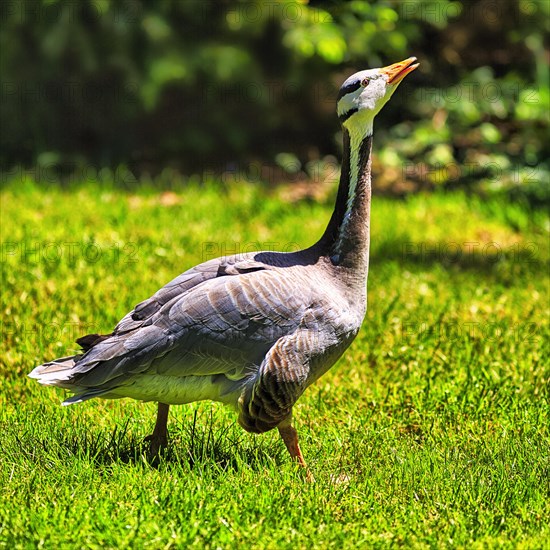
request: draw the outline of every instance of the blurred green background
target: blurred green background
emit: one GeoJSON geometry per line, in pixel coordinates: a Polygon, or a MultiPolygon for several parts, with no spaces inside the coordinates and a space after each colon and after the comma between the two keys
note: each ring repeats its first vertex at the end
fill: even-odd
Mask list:
{"type": "Polygon", "coordinates": [[[40,183],[113,179],[129,188],[144,180],[166,186],[176,176],[273,183],[294,181],[312,189],[337,180],[341,138],[334,100],[341,82],[355,70],[386,65],[413,55],[420,59],[420,69],[408,77],[376,122],[374,167],[376,191],[398,195],[426,189],[463,187],[475,192],[504,194],[538,207],[547,201],[550,170],[548,43],[550,4],[547,0],[411,1],[390,0],[298,2],[294,0],[268,1],[130,0],[1,1],[1,134],[0,159],[3,183],[29,174],[40,183]]]}

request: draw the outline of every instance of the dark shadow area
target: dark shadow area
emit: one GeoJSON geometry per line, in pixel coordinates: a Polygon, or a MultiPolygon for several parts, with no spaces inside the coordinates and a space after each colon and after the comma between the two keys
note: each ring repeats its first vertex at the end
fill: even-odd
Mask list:
{"type": "Polygon", "coordinates": [[[117,463],[132,465],[140,465],[156,469],[168,467],[200,468],[210,470],[214,477],[228,470],[239,471],[243,464],[256,471],[264,469],[266,465],[273,462],[280,463],[284,461],[284,447],[282,442],[268,443],[261,437],[252,437],[231,424],[225,425],[215,424],[211,415],[206,419],[199,419],[195,413],[193,420],[183,427],[174,423],[170,432],[168,447],[162,450],[157,457],[149,457],[149,444],[139,436],[129,433],[130,419],[121,427],[116,426],[109,435],[90,426],[90,431],[84,434],[80,433],[61,432],[47,436],[13,433],[21,452],[30,462],[51,463],[52,459],[64,462],[73,458],[88,460],[100,468],[109,468],[117,463]]]}
{"type": "Polygon", "coordinates": [[[371,248],[370,257],[371,265],[389,263],[397,263],[401,268],[430,271],[437,265],[449,271],[475,272],[487,277],[494,277],[507,273],[520,271],[527,274],[544,276],[548,274],[549,268],[549,262],[541,257],[548,252],[541,250],[537,243],[524,243],[514,246],[503,247],[495,243],[454,243],[442,241],[418,242],[394,240],[384,242],[371,248]]]}
{"type": "Polygon", "coordinates": [[[414,54],[421,66],[377,117],[376,148],[394,160],[374,165],[375,185],[384,192],[400,195],[420,189],[481,187],[492,191],[528,188],[532,203],[548,202],[549,146],[548,135],[545,24],[548,14],[546,2],[495,2],[491,0],[408,2],[397,0],[371,0],[365,4],[336,0],[307,3],[282,1],[275,2],[168,0],[162,2],[21,0],[0,2],[3,44],[0,54],[2,85],[0,152],[1,181],[26,182],[21,167],[31,169],[34,180],[45,186],[52,180],[83,182],[102,180],[102,169],[121,187],[134,188],[140,180],[160,175],[169,181],[177,174],[194,174],[204,179],[253,183],[291,181],[292,175],[323,181],[318,162],[339,156],[341,139],[335,104],[341,83],[356,71],[388,65],[414,54]]]}

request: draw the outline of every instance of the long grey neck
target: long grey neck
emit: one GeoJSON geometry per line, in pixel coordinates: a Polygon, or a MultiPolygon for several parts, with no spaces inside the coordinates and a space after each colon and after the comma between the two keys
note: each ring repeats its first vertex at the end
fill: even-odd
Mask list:
{"type": "Polygon", "coordinates": [[[372,135],[352,134],[343,126],[343,138],[344,152],[339,187],[334,211],[325,232],[317,244],[322,247],[323,254],[329,257],[333,265],[343,268],[354,279],[361,281],[363,285],[368,273],[368,263],[370,239],[371,168],[371,157],[372,135]]]}

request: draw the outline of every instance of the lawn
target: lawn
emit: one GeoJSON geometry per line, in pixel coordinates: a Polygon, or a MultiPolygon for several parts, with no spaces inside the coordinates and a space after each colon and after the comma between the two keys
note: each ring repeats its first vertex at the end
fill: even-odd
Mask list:
{"type": "Polygon", "coordinates": [[[281,193],[243,184],[176,187],[161,194],[146,186],[131,192],[91,183],[69,189],[17,181],[6,183],[1,195],[2,299],[0,514],[0,548],[236,548],[267,548],[486,547],[550,548],[550,482],[548,304],[549,221],[545,214],[517,204],[456,194],[417,195],[405,200],[374,197],[368,314],[358,338],[337,365],[306,392],[294,410],[303,450],[317,481],[309,485],[291,461],[276,433],[252,436],[236,425],[234,412],[208,402],[171,408],[169,449],[157,466],[147,462],[142,441],[154,424],[155,404],[130,401],[91,401],[70,408],[60,407],[63,391],[42,387],[25,375],[37,364],[75,351],[74,339],[88,332],[107,332],[129,309],[187,268],[212,257],[254,249],[294,250],[320,235],[331,213],[331,198],[321,205],[310,201],[286,202],[281,193]]]}

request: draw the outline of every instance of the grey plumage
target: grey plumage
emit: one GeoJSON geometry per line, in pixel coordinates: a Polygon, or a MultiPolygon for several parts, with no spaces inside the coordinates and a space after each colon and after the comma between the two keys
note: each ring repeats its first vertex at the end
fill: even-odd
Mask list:
{"type": "Polygon", "coordinates": [[[29,375],[44,384],[66,388],[75,394],[63,403],[72,404],[96,397],[109,398],[129,397],[159,403],[157,422],[151,440],[152,451],[165,444],[168,405],[210,399],[232,405],[238,412],[239,423],[248,431],[260,433],[277,427],[291,455],[305,466],[291,420],[293,406],[305,389],[332,366],[357,335],[366,312],[366,282],[368,270],[371,189],[370,166],[373,118],[389,98],[403,77],[416,68],[414,57],[385,68],[359,72],[345,82],[338,97],[338,113],[343,124],[344,152],[339,190],[333,215],[321,239],[310,248],[294,253],[258,252],[210,260],[184,272],[126,315],[109,335],[88,335],[78,339],[84,353],[37,366],[29,375]]]}
{"type": "Polygon", "coordinates": [[[273,428],[290,415],[293,404],[307,386],[334,362],[357,333],[364,313],[364,307],[346,303],[345,288],[333,274],[334,266],[323,257],[317,257],[309,251],[290,254],[261,252],[212,260],[188,270],[125,316],[110,335],[94,344],[82,355],[38,367],[30,374],[42,382],[72,389],[77,394],[66,400],[67,405],[94,397],[115,398],[128,396],[147,401],[153,400],[173,405],[204,399],[218,400],[232,405],[239,410],[239,421],[248,431],[261,432],[273,428]]]}

